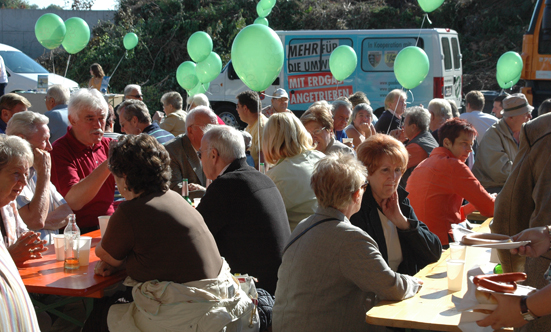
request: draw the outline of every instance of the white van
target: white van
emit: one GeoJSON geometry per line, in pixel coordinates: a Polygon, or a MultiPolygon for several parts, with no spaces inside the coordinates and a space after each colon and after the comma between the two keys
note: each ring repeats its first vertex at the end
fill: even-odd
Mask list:
{"type": "MultiPolygon", "coordinates": [[[[430,70],[425,80],[417,87],[408,94],[408,106],[421,105],[427,106],[429,101],[434,98],[453,99],[460,107],[462,96],[462,70],[461,55],[457,33],[451,29],[421,29],[356,30],[276,31],[285,47],[284,67],[279,76],[265,92],[269,96],[278,88],[283,88],[289,93],[289,109],[298,112],[306,110],[313,102],[320,100],[332,101],[342,96],[347,96],[360,90],[366,94],[374,110],[381,112],[387,92],[402,86],[396,80],[393,70],[394,60],[399,51],[405,47],[417,45],[424,50],[430,60],[430,70]],[[351,76],[338,84],[330,73],[329,60],[332,51],[340,45],[352,46],[358,57],[357,68],[351,76]]],[[[236,126],[242,125],[236,111],[236,94],[249,89],[240,81],[230,61],[218,77],[209,84],[208,97],[215,112],[228,124],[236,126]]],[[[261,96],[263,107],[271,103],[270,97],[261,96]]]]}
{"type": "Polygon", "coordinates": [[[17,91],[22,91],[37,90],[38,80],[38,75],[48,75],[48,85],[61,84],[72,90],[78,88],[78,84],[74,81],[63,77],[59,75],[50,73],[47,70],[34,60],[17,49],[4,44],[0,44],[0,54],[4,61],[8,75],[8,84],[5,89],[5,93],[17,91]]]}

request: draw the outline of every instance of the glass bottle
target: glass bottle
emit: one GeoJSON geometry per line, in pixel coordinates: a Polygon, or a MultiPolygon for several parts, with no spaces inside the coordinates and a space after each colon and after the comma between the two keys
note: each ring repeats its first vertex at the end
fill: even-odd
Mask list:
{"type": "Polygon", "coordinates": [[[188,179],[186,178],[184,178],[182,184],[182,196],[189,204],[193,206],[193,202],[191,200],[189,196],[188,179]]]}
{"type": "Polygon", "coordinates": [[[265,171],[265,165],[264,163],[260,163],[259,170],[262,174],[263,174],[267,173],[265,171]]]}
{"type": "Polygon", "coordinates": [[[71,270],[80,268],[79,261],[79,246],[80,230],[76,223],[76,218],[74,214],[69,214],[69,221],[64,231],[65,243],[65,257],[64,268],[71,270]]]}

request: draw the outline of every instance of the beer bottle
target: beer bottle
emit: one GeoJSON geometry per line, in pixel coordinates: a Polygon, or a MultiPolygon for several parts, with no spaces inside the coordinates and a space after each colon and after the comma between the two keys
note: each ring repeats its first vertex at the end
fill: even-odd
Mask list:
{"type": "Polygon", "coordinates": [[[186,178],[184,178],[182,184],[182,196],[189,204],[193,206],[193,202],[191,200],[189,196],[188,179],[186,178]]]}

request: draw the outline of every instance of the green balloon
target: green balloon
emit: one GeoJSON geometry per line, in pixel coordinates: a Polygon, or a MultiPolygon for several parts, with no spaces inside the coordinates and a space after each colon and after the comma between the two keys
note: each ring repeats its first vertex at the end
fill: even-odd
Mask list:
{"type": "Polygon", "coordinates": [[[65,36],[66,32],[66,28],[64,23],[62,19],[57,15],[50,13],[41,16],[37,21],[35,25],[35,34],[37,39],[41,45],[48,49],[52,50],[56,48],[61,45],[65,36]]]}
{"type": "Polygon", "coordinates": [[[264,90],[272,84],[278,76],[283,66],[284,58],[284,50],[281,41],[276,33],[268,27],[260,24],[253,24],[244,28],[234,39],[231,50],[231,57],[235,71],[239,77],[251,90],[259,92],[264,90]]]}
{"type": "Polygon", "coordinates": [[[130,50],[136,47],[138,43],[138,37],[135,33],[131,32],[126,34],[123,40],[123,43],[126,50],[130,50]]]}
{"type": "Polygon", "coordinates": [[[210,85],[210,83],[206,83],[202,84],[203,83],[198,83],[194,88],[188,91],[187,92],[188,96],[191,97],[192,97],[197,94],[204,93],[209,89],[210,85]]]}
{"type": "Polygon", "coordinates": [[[438,8],[443,4],[444,0],[418,0],[418,2],[421,8],[427,13],[429,13],[437,9],[438,8]]]}
{"type": "Polygon", "coordinates": [[[517,77],[510,81],[505,81],[501,79],[500,74],[498,71],[496,74],[496,79],[499,85],[502,89],[508,89],[515,85],[520,79],[521,74],[520,73],[517,77]]]}
{"type": "Polygon", "coordinates": [[[200,83],[206,83],[210,82],[216,78],[220,73],[222,69],[222,62],[220,57],[215,52],[211,52],[207,58],[196,65],[196,74],[200,83]]]}
{"type": "Polygon", "coordinates": [[[512,81],[521,74],[523,66],[523,61],[521,57],[517,52],[510,51],[503,54],[498,60],[496,70],[503,82],[508,82],[512,81]]]}
{"type": "Polygon", "coordinates": [[[351,75],[355,71],[357,64],[357,56],[355,51],[349,46],[345,45],[341,45],[334,50],[331,54],[329,61],[329,67],[331,72],[337,81],[342,81],[351,75]]]}
{"type": "Polygon", "coordinates": [[[176,73],[176,77],[178,82],[183,89],[188,90],[193,89],[199,82],[196,73],[196,64],[190,61],[184,61],[178,68],[176,73]]]}
{"type": "Polygon", "coordinates": [[[198,31],[191,35],[187,43],[187,50],[192,60],[198,63],[204,60],[209,56],[213,49],[213,43],[211,37],[206,33],[202,31],[198,31]]]}
{"type": "Polygon", "coordinates": [[[421,48],[414,46],[410,46],[401,50],[395,58],[394,67],[394,73],[399,83],[406,89],[413,89],[423,82],[427,75],[430,67],[429,60],[425,52],[421,48]]]}
{"type": "Polygon", "coordinates": [[[73,54],[77,53],[84,49],[88,43],[90,39],[90,30],[88,24],[82,19],[78,17],[73,17],[68,19],[65,23],[66,29],[66,34],[62,44],[65,49],[68,53],[73,54]]]}
{"type": "Polygon", "coordinates": [[[266,10],[270,9],[271,10],[275,5],[276,4],[276,0],[261,0],[260,3],[262,8],[266,10]]]}
{"type": "Polygon", "coordinates": [[[267,16],[271,13],[272,8],[271,7],[267,9],[263,8],[261,3],[260,1],[257,5],[256,9],[259,17],[262,18],[266,17],[267,16]]]}
{"type": "Polygon", "coordinates": [[[269,26],[268,21],[265,17],[258,17],[254,22],[254,24],[261,24],[267,26],[269,26]]]}

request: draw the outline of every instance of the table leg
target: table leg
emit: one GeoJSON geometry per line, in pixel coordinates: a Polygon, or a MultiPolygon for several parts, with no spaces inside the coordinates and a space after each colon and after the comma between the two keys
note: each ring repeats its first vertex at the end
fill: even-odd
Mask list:
{"type": "Polygon", "coordinates": [[[93,299],[89,298],[72,297],[68,297],[51,305],[46,305],[32,298],[31,299],[36,308],[34,309],[38,312],[42,312],[45,311],[52,314],[57,316],[75,325],[80,327],[84,327],[84,323],[79,321],[76,319],[56,309],[57,308],[64,306],[67,304],[78,302],[84,300],[86,309],[86,317],[88,317],[93,308],[93,299]]]}

